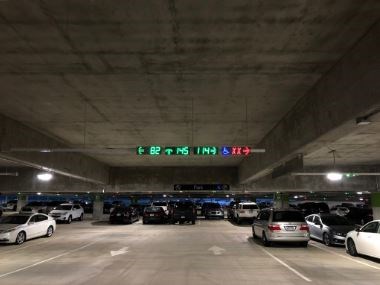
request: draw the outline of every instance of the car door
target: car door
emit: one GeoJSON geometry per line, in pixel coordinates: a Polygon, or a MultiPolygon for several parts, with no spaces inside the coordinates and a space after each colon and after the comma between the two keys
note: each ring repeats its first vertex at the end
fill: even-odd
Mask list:
{"type": "Polygon", "coordinates": [[[375,246],[379,246],[377,245],[380,244],[380,239],[378,231],[379,231],[379,222],[374,221],[376,222],[371,222],[362,228],[356,235],[356,243],[355,243],[358,253],[371,256],[373,251],[374,251],[375,246]]]}
{"type": "Polygon", "coordinates": [[[80,217],[81,213],[81,207],[78,205],[74,205],[73,208],[73,219],[78,219],[80,217]]]}
{"type": "Polygon", "coordinates": [[[312,238],[316,238],[315,235],[315,225],[313,221],[314,221],[314,215],[311,215],[306,218],[306,221],[309,227],[310,235],[312,238]]]}
{"type": "Polygon", "coordinates": [[[36,237],[38,234],[38,221],[37,216],[39,215],[33,215],[29,220],[26,228],[25,229],[26,234],[27,238],[28,239],[36,237]]]}
{"type": "Polygon", "coordinates": [[[314,235],[316,239],[322,240],[323,238],[323,229],[322,222],[319,216],[315,215],[314,218],[313,222],[314,224],[314,235]]]}
{"type": "Polygon", "coordinates": [[[41,236],[45,235],[49,226],[49,221],[47,216],[38,214],[40,215],[37,215],[37,232],[37,236],[41,236]]]}

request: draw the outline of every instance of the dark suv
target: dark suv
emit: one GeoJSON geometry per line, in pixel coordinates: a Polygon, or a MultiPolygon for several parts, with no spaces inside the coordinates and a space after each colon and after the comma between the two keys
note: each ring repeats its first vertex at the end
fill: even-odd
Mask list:
{"type": "Polygon", "coordinates": [[[196,211],[196,207],[194,203],[190,201],[185,201],[181,202],[177,202],[169,208],[169,219],[172,224],[174,224],[178,221],[181,225],[185,222],[190,222],[193,224],[195,224],[196,217],[197,215],[196,211]]]}

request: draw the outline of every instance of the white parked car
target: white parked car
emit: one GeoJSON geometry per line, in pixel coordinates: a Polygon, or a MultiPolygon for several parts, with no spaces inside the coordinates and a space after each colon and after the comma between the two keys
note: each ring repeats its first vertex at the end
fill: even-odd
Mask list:
{"type": "Polygon", "coordinates": [[[252,221],[257,217],[260,210],[257,204],[253,202],[244,202],[237,204],[235,209],[234,207],[234,218],[238,224],[240,224],[242,220],[252,220],[252,221]]]}
{"type": "Polygon", "coordinates": [[[37,213],[39,214],[15,214],[3,217],[0,221],[0,243],[12,243],[21,244],[26,240],[42,236],[50,237],[56,229],[56,223],[54,219],[44,214],[37,213]]]}
{"type": "Polygon", "coordinates": [[[65,203],[58,206],[48,214],[50,216],[56,220],[59,221],[65,222],[69,224],[74,220],[78,220],[82,221],[83,220],[84,212],[83,208],[80,205],[68,203],[65,203]]]}
{"type": "Polygon", "coordinates": [[[168,202],[162,201],[154,201],[156,202],[152,202],[151,206],[161,207],[164,210],[165,214],[168,214],[168,202]]]}
{"type": "Polygon", "coordinates": [[[346,249],[349,254],[353,256],[357,256],[359,254],[365,255],[380,259],[380,220],[375,220],[368,223],[359,229],[349,232],[346,237],[345,243],[346,249]]]}

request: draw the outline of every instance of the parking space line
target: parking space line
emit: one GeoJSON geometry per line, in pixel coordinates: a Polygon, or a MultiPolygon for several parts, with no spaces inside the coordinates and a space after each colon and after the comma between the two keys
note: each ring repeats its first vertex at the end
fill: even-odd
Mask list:
{"type": "Polygon", "coordinates": [[[287,264],[283,261],[275,256],[265,249],[261,247],[258,246],[258,248],[275,260],[279,263],[285,267],[289,270],[291,271],[304,280],[308,282],[312,282],[313,281],[289,265],[287,264]]]}
{"type": "Polygon", "coordinates": [[[317,248],[321,250],[329,253],[343,258],[360,264],[370,267],[377,270],[380,270],[380,267],[375,266],[355,259],[348,256],[343,255],[335,252],[331,250],[318,246],[314,244],[311,244],[309,245],[317,248]]]}
{"type": "Polygon", "coordinates": [[[20,272],[39,265],[45,263],[59,258],[67,255],[78,251],[88,247],[96,243],[98,241],[95,241],[80,247],[66,252],[56,256],[40,261],[35,263],[28,266],[23,267],[10,272],[5,273],[0,275],[0,278],[6,277],[13,274],[20,272]]]}

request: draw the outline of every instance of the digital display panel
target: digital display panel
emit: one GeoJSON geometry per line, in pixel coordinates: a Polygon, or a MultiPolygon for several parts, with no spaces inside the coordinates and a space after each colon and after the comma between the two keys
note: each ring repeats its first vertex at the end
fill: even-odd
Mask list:
{"type": "Polygon", "coordinates": [[[214,156],[218,155],[219,151],[218,147],[214,146],[197,146],[193,148],[193,151],[194,155],[214,155],[214,156]]]}
{"type": "Polygon", "coordinates": [[[190,147],[188,146],[172,146],[170,147],[165,147],[165,152],[164,150],[165,155],[170,156],[174,155],[189,156],[190,154],[190,147]]]}
{"type": "Polygon", "coordinates": [[[221,148],[221,154],[224,156],[248,156],[250,153],[251,155],[251,148],[247,146],[225,146],[221,148]]]}
{"type": "Polygon", "coordinates": [[[139,155],[153,155],[151,156],[161,155],[162,153],[162,147],[160,146],[138,146],[136,149],[136,154],[139,155]]]}

